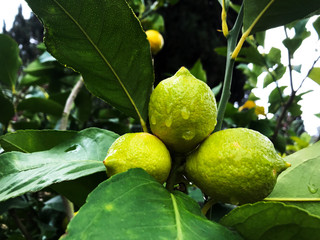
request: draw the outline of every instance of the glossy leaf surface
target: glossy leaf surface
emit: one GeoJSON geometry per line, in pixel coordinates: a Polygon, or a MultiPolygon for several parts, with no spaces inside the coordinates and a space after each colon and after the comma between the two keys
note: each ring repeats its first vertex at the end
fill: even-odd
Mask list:
{"type": "MultiPolygon", "coordinates": [[[[251,33],[262,31],[275,27],[280,26],[305,17],[309,15],[319,14],[320,10],[320,0],[303,0],[305,1],[297,0],[275,0],[257,23],[253,29],[251,33]]],[[[244,29],[247,30],[256,18],[260,13],[268,4],[272,0],[245,0],[244,17],[244,29]]]]}
{"type": "Polygon", "coordinates": [[[70,138],[47,151],[44,151],[32,153],[10,152],[0,155],[0,186],[4,186],[0,190],[0,201],[5,200],[20,195],[24,193],[37,191],[54,183],[75,179],[98,172],[105,171],[105,168],[102,162],[106,155],[108,148],[118,136],[117,134],[104,130],[93,128],[89,128],[78,133],[74,137],[70,138]]]}
{"type": "Polygon", "coordinates": [[[84,79],[86,86],[93,94],[109,103],[125,113],[138,119],[147,119],[147,112],[148,100],[150,95],[154,77],[153,72],[152,61],[149,44],[138,20],[124,0],[96,0],[92,1],[82,0],[26,0],[34,12],[43,22],[45,29],[45,43],[49,52],[61,63],[80,72],[84,79]]]}
{"type": "Polygon", "coordinates": [[[79,211],[68,226],[66,236],[62,239],[172,239],[215,239],[226,240],[239,239],[238,235],[217,223],[212,222],[206,219],[202,214],[198,204],[188,196],[180,192],[170,193],[151,176],[141,169],[131,169],[129,171],[115,175],[102,183],[88,196],[87,202],[79,211]]]}
{"type": "Polygon", "coordinates": [[[306,240],[316,240],[320,238],[320,218],[310,214],[306,211],[296,207],[286,205],[282,203],[260,202],[253,204],[247,204],[239,207],[233,210],[220,221],[223,225],[236,229],[246,240],[269,240],[274,239],[289,240],[293,239],[306,240]]]}

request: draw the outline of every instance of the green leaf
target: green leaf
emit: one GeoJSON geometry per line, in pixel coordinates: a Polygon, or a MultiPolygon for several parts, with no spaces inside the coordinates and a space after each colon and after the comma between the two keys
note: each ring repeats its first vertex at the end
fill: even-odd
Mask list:
{"type": "Polygon", "coordinates": [[[317,116],[316,117],[320,118],[320,113],[318,113],[313,115],[317,116]]]}
{"type": "Polygon", "coordinates": [[[320,141],[308,147],[303,149],[297,152],[286,157],[285,160],[290,163],[291,163],[291,167],[282,173],[278,178],[277,183],[272,193],[268,196],[267,200],[277,201],[296,202],[317,202],[318,206],[317,209],[320,214],[320,147],[320,141]]]}
{"type": "Polygon", "coordinates": [[[124,0],[111,0],[107,1],[101,0],[90,1],[84,0],[26,0],[34,12],[41,20],[45,27],[45,42],[48,50],[59,62],[72,68],[81,73],[84,79],[86,86],[93,94],[109,103],[125,113],[138,119],[147,119],[148,100],[150,95],[154,79],[151,54],[149,44],[138,20],[132,11],[124,0]]]}
{"type": "Polygon", "coordinates": [[[313,26],[316,31],[318,35],[318,39],[320,39],[320,18],[319,16],[316,20],[315,22],[314,20],[313,26]]]}
{"type": "Polygon", "coordinates": [[[207,80],[207,78],[205,70],[204,70],[200,59],[197,60],[197,61],[190,70],[190,73],[195,77],[198,79],[203,81],[204,82],[208,81],[207,80]]]}
{"type": "Polygon", "coordinates": [[[265,55],[266,60],[268,67],[272,67],[276,64],[281,64],[281,50],[277,48],[272,47],[267,55],[265,55]]]}
{"type": "Polygon", "coordinates": [[[19,48],[17,43],[9,36],[4,34],[0,34],[0,82],[12,88],[13,92],[14,91],[17,78],[18,71],[22,63],[22,62],[19,56],[19,48]]]}
{"type": "Polygon", "coordinates": [[[0,123],[7,125],[14,115],[15,112],[14,109],[13,103],[6,97],[2,94],[1,89],[0,90],[0,102],[1,110],[0,119],[0,123]]]}
{"type": "Polygon", "coordinates": [[[289,50],[291,58],[292,57],[293,57],[294,52],[301,46],[303,39],[299,38],[295,38],[291,39],[287,38],[288,39],[283,40],[283,43],[285,47],[289,50]]]}
{"type": "Polygon", "coordinates": [[[302,209],[293,206],[289,206],[281,203],[258,202],[254,204],[247,204],[239,207],[233,210],[220,221],[224,225],[236,229],[246,240],[269,240],[274,239],[289,240],[293,239],[306,240],[316,240],[320,238],[320,218],[312,215],[302,209]]]}
{"type": "Polygon", "coordinates": [[[215,96],[217,96],[220,92],[222,88],[222,82],[220,82],[216,87],[212,88],[212,91],[215,96]]]}
{"type": "Polygon", "coordinates": [[[156,30],[159,32],[164,32],[165,28],[164,20],[162,16],[161,15],[157,13],[152,13],[154,14],[149,15],[145,18],[141,20],[141,23],[143,27],[143,29],[147,30],[151,29],[156,30]]]}
{"type": "Polygon", "coordinates": [[[88,196],[87,201],[72,220],[68,226],[67,233],[63,239],[80,239],[84,240],[89,239],[222,239],[239,239],[238,235],[217,223],[212,222],[206,219],[202,214],[198,204],[192,199],[186,195],[180,192],[170,193],[159,183],[142,169],[131,169],[129,171],[115,175],[102,183],[88,196]]]}
{"type": "Polygon", "coordinates": [[[308,76],[308,77],[320,85],[320,68],[318,67],[314,67],[310,72],[308,76]]]}
{"type": "Polygon", "coordinates": [[[56,116],[62,116],[63,108],[63,106],[56,102],[50,99],[33,97],[31,98],[25,99],[20,102],[17,107],[17,110],[20,111],[26,110],[30,112],[35,113],[41,112],[49,114],[56,116]]]}
{"type": "Polygon", "coordinates": [[[268,102],[270,103],[269,109],[268,112],[272,113],[276,113],[279,109],[281,106],[283,100],[282,97],[284,89],[288,86],[283,86],[281,87],[277,87],[270,93],[268,102]]]}
{"type": "Polygon", "coordinates": [[[1,201],[29,192],[34,192],[49,186],[55,183],[75,179],[98,172],[105,171],[105,168],[102,162],[106,155],[108,149],[118,135],[110,131],[93,128],[89,128],[78,133],[73,137],[50,149],[50,150],[32,153],[10,152],[0,155],[0,185],[3,186],[0,190],[0,201],[1,201]]]}
{"type": "MultiPolygon", "coordinates": [[[[275,0],[271,5],[265,13],[264,13],[251,32],[251,34],[256,32],[263,31],[275,27],[280,26],[311,15],[319,14],[320,4],[320,0],[307,0],[303,1],[299,0],[280,0],[282,1],[275,0]]],[[[247,30],[260,13],[267,5],[271,0],[258,0],[260,1],[252,0],[244,0],[244,29],[247,30]]]]}
{"type": "Polygon", "coordinates": [[[76,136],[78,132],[72,131],[68,131],[46,130],[20,130],[15,132],[6,134],[6,135],[0,137],[0,144],[3,149],[7,152],[13,151],[17,151],[27,153],[29,153],[48,150],[64,141],[76,136]]]}
{"type": "Polygon", "coordinates": [[[265,66],[265,62],[264,58],[257,49],[256,47],[251,46],[249,47],[245,47],[241,49],[238,56],[236,60],[239,61],[248,63],[252,63],[261,66],[265,66]]]}

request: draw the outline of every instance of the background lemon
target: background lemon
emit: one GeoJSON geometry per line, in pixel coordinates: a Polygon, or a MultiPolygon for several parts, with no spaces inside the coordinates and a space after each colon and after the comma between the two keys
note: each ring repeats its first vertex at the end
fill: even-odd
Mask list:
{"type": "Polygon", "coordinates": [[[171,159],[170,154],[166,147],[157,137],[153,135],[148,133],[141,133],[128,133],[121,136],[113,143],[109,149],[106,157],[103,162],[107,170],[107,174],[109,177],[115,174],[126,171],[131,168],[142,168],[161,183],[165,182],[169,174],[171,167],[171,159]]]}
{"type": "Polygon", "coordinates": [[[149,41],[152,54],[156,54],[162,49],[164,44],[164,40],[162,36],[158,31],[154,30],[147,30],[146,33],[148,41],[149,41]]]}
{"type": "Polygon", "coordinates": [[[207,84],[195,78],[186,68],[182,67],[175,75],[160,82],[151,94],[149,106],[149,121],[152,132],[157,136],[170,148],[178,152],[187,152],[193,149],[200,142],[205,138],[213,131],[216,124],[217,110],[215,97],[207,84]]]}
{"type": "Polygon", "coordinates": [[[241,204],[258,201],[268,196],[273,189],[278,175],[290,165],[286,162],[277,154],[271,141],[266,137],[258,132],[249,129],[241,128],[237,128],[219,131],[213,134],[204,141],[197,150],[187,157],[186,166],[185,170],[188,177],[192,181],[206,194],[212,197],[214,200],[226,203],[241,204]]]}

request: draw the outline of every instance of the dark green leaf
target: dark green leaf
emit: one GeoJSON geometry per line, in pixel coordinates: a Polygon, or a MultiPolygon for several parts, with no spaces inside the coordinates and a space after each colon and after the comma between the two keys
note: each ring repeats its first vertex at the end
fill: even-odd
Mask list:
{"type": "Polygon", "coordinates": [[[45,27],[45,42],[48,50],[59,62],[72,68],[81,73],[83,77],[87,88],[95,95],[103,99],[127,114],[139,119],[139,114],[145,121],[147,118],[147,113],[148,101],[151,91],[154,78],[153,73],[152,61],[149,44],[138,20],[132,11],[124,0],[111,0],[107,1],[101,0],[90,1],[84,0],[26,0],[34,12],[42,21],[45,27]]]}
{"type": "MultiPolygon", "coordinates": [[[[271,5],[269,9],[265,12],[261,18],[257,23],[253,29],[251,33],[262,31],[275,27],[287,24],[295,20],[303,18],[310,15],[319,14],[320,4],[320,0],[307,0],[303,1],[299,0],[282,0],[280,1],[274,1],[271,5]]],[[[260,13],[267,5],[271,0],[258,0],[260,1],[252,0],[245,0],[244,17],[244,29],[247,30],[251,25],[256,18],[260,13]]]]}
{"type": "Polygon", "coordinates": [[[320,113],[314,115],[317,116],[319,119],[320,117],[320,113]]]}
{"type": "Polygon", "coordinates": [[[195,77],[198,79],[203,81],[204,82],[208,81],[207,80],[207,78],[205,70],[204,70],[201,62],[199,58],[197,61],[190,70],[190,73],[195,77]]]}
{"type": "Polygon", "coordinates": [[[318,39],[320,39],[320,18],[319,16],[313,24],[313,26],[316,31],[318,35],[318,39]]]}
{"type": "Polygon", "coordinates": [[[320,238],[320,218],[309,214],[308,212],[299,208],[293,206],[289,206],[282,203],[260,202],[253,204],[247,204],[239,207],[233,210],[220,221],[223,225],[234,228],[247,240],[273,240],[277,239],[286,240],[296,239],[303,240],[316,240],[320,238]]]}
{"type": "Polygon", "coordinates": [[[261,66],[265,66],[265,62],[264,58],[259,52],[256,47],[250,46],[251,47],[246,47],[241,49],[238,56],[236,60],[239,61],[248,63],[252,63],[261,66]]]}
{"type": "Polygon", "coordinates": [[[298,202],[309,201],[318,202],[318,208],[320,212],[320,141],[311,146],[303,149],[297,152],[286,157],[285,160],[292,165],[278,177],[277,183],[273,191],[267,199],[270,200],[278,200],[283,201],[298,202]]]}
{"type": "Polygon", "coordinates": [[[33,97],[31,98],[25,99],[20,102],[17,107],[18,112],[19,111],[26,110],[33,113],[41,112],[57,116],[62,116],[63,108],[63,106],[56,102],[50,99],[33,97]]]}
{"type": "Polygon", "coordinates": [[[188,196],[180,192],[170,193],[151,176],[141,169],[131,169],[129,171],[115,175],[101,184],[88,196],[86,204],[80,209],[78,213],[72,220],[68,226],[66,235],[63,239],[127,239],[227,239],[239,239],[238,235],[230,231],[226,228],[216,223],[207,220],[202,214],[198,204],[188,196]]]}
{"type": "Polygon", "coordinates": [[[283,103],[283,92],[286,87],[287,86],[283,86],[281,87],[277,87],[271,92],[269,96],[269,100],[268,102],[270,103],[269,110],[268,112],[272,113],[276,113],[279,109],[280,108],[282,103],[283,103]]]}
{"type": "Polygon", "coordinates": [[[82,177],[69,181],[65,181],[51,185],[50,188],[57,192],[58,193],[64,196],[78,207],[80,207],[84,204],[89,193],[93,191],[98,185],[106,179],[106,174],[103,170],[103,172],[98,172],[82,177]]]}
{"type": "Polygon", "coordinates": [[[13,89],[15,89],[15,85],[17,78],[17,74],[20,67],[22,63],[20,58],[19,55],[19,49],[18,45],[9,35],[1,34],[0,35],[0,82],[4,84],[5,84],[13,89]]]}
{"type": "Polygon", "coordinates": [[[159,14],[158,13],[154,13],[147,16],[147,17],[141,20],[141,23],[144,29],[146,30],[153,29],[158,31],[159,32],[164,32],[165,28],[164,21],[163,17],[159,14]]]}
{"type": "Polygon", "coordinates": [[[54,183],[76,179],[88,175],[106,170],[102,162],[106,155],[108,149],[118,135],[108,131],[94,128],[90,128],[77,133],[74,137],[70,138],[58,145],[46,151],[32,153],[10,152],[0,155],[0,185],[3,186],[0,190],[0,201],[5,200],[20,195],[24,193],[37,191],[54,183]]]}
{"type": "Polygon", "coordinates": [[[57,145],[77,135],[77,132],[73,131],[67,131],[45,130],[22,130],[11,133],[9,133],[3,136],[1,136],[0,141],[1,146],[6,152],[13,151],[17,151],[22,152],[29,153],[48,150],[57,145]]]}
{"type": "Polygon", "coordinates": [[[15,112],[14,109],[13,103],[6,97],[2,94],[1,89],[0,90],[0,102],[1,110],[0,119],[0,123],[7,125],[14,115],[15,112]]]}
{"type": "Polygon", "coordinates": [[[249,128],[254,130],[258,131],[264,135],[268,137],[271,137],[274,132],[273,130],[274,128],[274,124],[271,120],[267,119],[262,119],[260,120],[252,121],[249,126],[249,128]]]}
{"type": "Polygon", "coordinates": [[[301,45],[303,40],[300,38],[295,38],[291,39],[287,38],[288,39],[283,40],[283,43],[288,50],[289,50],[290,54],[290,55],[292,58],[294,53],[301,45]]]}
{"type": "Polygon", "coordinates": [[[282,135],[280,134],[279,133],[273,143],[275,148],[277,148],[275,149],[281,153],[284,153],[286,150],[286,138],[282,135]]]}
{"type": "Polygon", "coordinates": [[[309,74],[308,77],[320,85],[320,67],[314,67],[309,74]]]}

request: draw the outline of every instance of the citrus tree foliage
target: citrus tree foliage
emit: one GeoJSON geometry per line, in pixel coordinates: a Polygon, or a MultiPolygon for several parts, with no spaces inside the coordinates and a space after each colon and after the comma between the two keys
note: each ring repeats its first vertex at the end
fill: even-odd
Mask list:
{"type": "MultiPolygon", "coordinates": [[[[227,39],[227,46],[217,46],[216,52],[226,56],[226,73],[224,86],[219,85],[212,89],[215,95],[221,94],[219,106],[217,132],[222,128],[243,127],[257,130],[270,138],[279,152],[294,153],[284,158],[292,167],[280,175],[273,191],[264,201],[240,206],[218,203],[211,206],[199,189],[186,182],[184,176],[176,176],[179,166],[172,167],[173,181],[162,185],[141,169],[135,169],[107,178],[103,161],[111,144],[121,135],[127,132],[148,131],[148,106],[154,80],[153,57],[143,28],[152,28],[164,33],[164,22],[157,9],[177,4],[178,0],[153,1],[93,0],[26,0],[45,28],[44,44],[38,45],[42,55],[22,69],[18,46],[13,39],[4,34],[0,34],[0,100],[1,110],[0,121],[2,129],[0,163],[0,222],[3,229],[0,238],[35,238],[55,239],[60,236],[64,239],[277,239],[320,239],[319,143],[311,144],[310,136],[302,133],[301,124],[295,127],[301,113],[299,102],[305,93],[291,87],[291,95],[284,95],[285,87],[276,86],[269,96],[269,112],[274,114],[273,119],[263,118],[266,112],[255,104],[257,97],[249,94],[240,108],[228,103],[233,67],[236,61],[242,63],[238,66],[248,78],[244,89],[249,92],[256,87],[258,77],[265,72],[264,87],[277,82],[284,74],[286,70],[299,72],[300,66],[282,65],[280,49],[272,48],[268,54],[259,54],[258,47],[263,45],[263,31],[276,26],[285,25],[285,30],[295,29],[295,36],[283,40],[290,59],[309,34],[305,27],[308,17],[319,13],[320,4],[318,0],[299,1],[285,0],[280,1],[268,0],[259,1],[245,0],[239,5],[226,1],[220,1],[224,15],[228,11],[235,11],[238,17],[234,23],[225,25],[222,30],[227,39]],[[19,215],[28,220],[29,211],[37,215],[36,231],[33,224],[19,221],[19,215]],[[64,214],[72,212],[72,204],[78,213],[69,224],[64,214]],[[16,220],[20,231],[11,223],[11,218],[16,220]],[[284,125],[284,119],[290,119],[290,126],[284,125]],[[243,37],[237,42],[243,26],[243,37]],[[50,221],[45,217],[49,215],[53,216],[50,221]],[[69,127],[75,131],[64,131],[69,127]]],[[[206,74],[199,59],[190,71],[193,75],[205,82],[206,74]]],[[[309,78],[319,83],[319,68],[310,65],[309,78]]],[[[312,25],[320,37],[319,17],[312,25]]]]}

